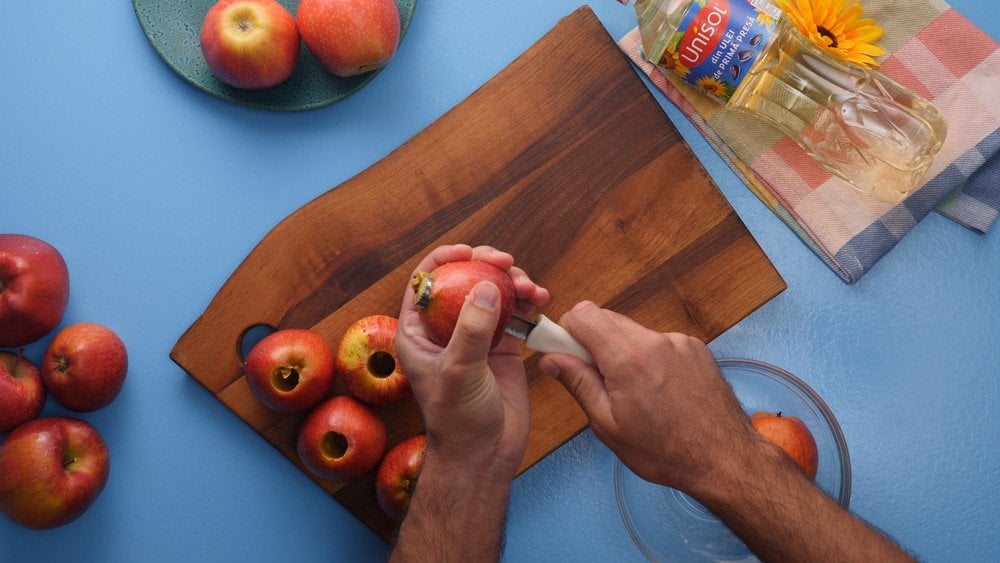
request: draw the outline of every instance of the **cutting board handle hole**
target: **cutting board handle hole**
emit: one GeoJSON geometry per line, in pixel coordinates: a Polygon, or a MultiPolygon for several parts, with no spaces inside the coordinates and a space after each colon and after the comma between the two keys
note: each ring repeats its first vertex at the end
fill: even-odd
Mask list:
{"type": "Polygon", "coordinates": [[[238,346],[240,361],[243,362],[250,351],[255,345],[268,336],[277,331],[274,327],[264,324],[257,324],[249,327],[241,333],[238,346]]]}

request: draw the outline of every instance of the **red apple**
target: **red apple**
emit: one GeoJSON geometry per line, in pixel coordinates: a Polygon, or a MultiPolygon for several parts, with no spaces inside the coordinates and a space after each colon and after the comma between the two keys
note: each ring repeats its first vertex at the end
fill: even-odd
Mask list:
{"type": "Polygon", "coordinates": [[[331,398],[314,408],[306,418],[299,430],[297,440],[297,450],[301,461],[311,472],[323,478],[340,481],[354,480],[375,468],[384,453],[387,437],[386,427],[379,417],[362,403],[346,395],[339,395],[331,398]]]}
{"type": "Polygon", "coordinates": [[[444,346],[449,342],[466,297],[475,285],[484,280],[494,283],[500,291],[500,317],[490,347],[495,347],[503,336],[505,327],[513,312],[516,294],[513,282],[507,273],[485,261],[457,261],[443,264],[437,267],[431,273],[416,272],[410,282],[415,292],[414,302],[420,310],[421,316],[428,326],[433,336],[432,340],[439,345],[444,346]]]}
{"type": "Polygon", "coordinates": [[[91,412],[109,405],[119,394],[127,374],[128,360],[126,347],[116,333],[101,324],[84,322],[71,325],[61,330],[49,345],[41,366],[41,373],[44,384],[54,399],[67,409],[77,412],[91,412]]]}
{"type": "Polygon", "coordinates": [[[793,416],[783,416],[781,412],[774,413],[759,411],[753,413],[750,418],[751,424],[762,436],[785,452],[798,466],[810,480],[814,479],[817,472],[818,462],[818,452],[815,440],[808,428],[802,420],[793,416]]]}
{"type": "Polygon", "coordinates": [[[19,347],[38,340],[51,332],[61,320],[69,299],[69,280],[67,266],[61,254],[51,245],[39,239],[27,235],[13,234],[0,234],[0,347],[19,347]]]}
{"type": "Polygon", "coordinates": [[[372,315],[358,320],[346,330],[339,344],[336,356],[337,364],[337,373],[351,394],[368,404],[382,406],[396,403],[412,395],[410,384],[396,355],[395,344],[395,336],[398,323],[396,318],[383,315],[372,315]]]}
{"type": "Polygon", "coordinates": [[[247,355],[244,365],[247,382],[253,395],[267,408],[281,412],[292,412],[305,410],[314,406],[328,396],[334,381],[334,357],[331,348],[319,334],[307,329],[282,329],[269,335],[258,342],[247,355]]]}
{"type": "Polygon", "coordinates": [[[233,87],[244,89],[262,89],[276,86],[289,78],[295,69],[300,49],[299,35],[294,18],[290,12],[276,0],[221,0],[210,8],[205,17],[200,34],[200,43],[205,60],[210,70],[219,80],[233,87]]]}
{"type": "Polygon", "coordinates": [[[299,29],[303,42],[322,66],[335,75],[345,77],[364,73],[383,67],[395,54],[399,43],[401,30],[399,11],[395,0],[300,0],[296,14],[299,29]]]}
{"type": "Polygon", "coordinates": [[[45,391],[39,370],[35,364],[19,353],[0,351],[0,435],[23,423],[35,418],[40,414],[45,402],[45,391]]]}
{"type": "Polygon", "coordinates": [[[386,454],[379,467],[376,476],[376,497],[381,508],[392,519],[398,521],[402,520],[408,508],[417,478],[422,468],[426,442],[426,435],[416,435],[401,441],[386,454]]]}
{"type": "Polygon", "coordinates": [[[38,418],[17,427],[0,445],[0,510],[16,523],[29,528],[46,529],[64,525],[79,517],[94,502],[105,486],[109,473],[109,456],[107,448],[97,431],[89,423],[71,418],[38,418]]]}

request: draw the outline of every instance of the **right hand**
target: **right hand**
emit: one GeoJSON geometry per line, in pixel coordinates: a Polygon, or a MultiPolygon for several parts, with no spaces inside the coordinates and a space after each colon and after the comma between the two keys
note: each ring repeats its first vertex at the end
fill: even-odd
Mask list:
{"type": "Polygon", "coordinates": [[[715,471],[743,461],[756,440],[747,418],[728,384],[723,378],[711,353],[700,340],[680,333],[661,333],[650,330],[627,317],[583,301],[562,317],[560,322],[595,358],[597,369],[567,354],[545,354],[538,364],[542,371],[557,378],[575,398],[587,414],[594,432],[632,471],[644,479],[694,494],[701,485],[711,488],[715,471]]]}

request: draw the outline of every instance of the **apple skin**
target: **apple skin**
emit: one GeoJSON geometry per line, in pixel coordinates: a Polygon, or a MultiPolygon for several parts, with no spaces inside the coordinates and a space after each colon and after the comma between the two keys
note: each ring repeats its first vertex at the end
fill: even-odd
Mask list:
{"type": "Polygon", "coordinates": [[[67,266],[61,254],[50,244],[34,237],[18,234],[0,234],[0,347],[18,347],[37,341],[51,332],[61,321],[69,299],[69,278],[67,266]]]}
{"type": "Polygon", "coordinates": [[[37,417],[44,406],[46,394],[38,367],[21,353],[14,353],[0,350],[0,434],[5,433],[21,424],[37,417]]]}
{"type": "Polygon", "coordinates": [[[401,28],[399,11],[395,0],[301,0],[295,13],[302,39],[306,46],[324,68],[336,76],[347,77],[371,71],[382,67],[392,59],[396,52],[400,40],[401,28]]]}
{"type": "Polygon", "coordinates": [[[395,521],[401,521],[407,512],[413,492],[414,485],[422,468],[427,439],[425,435],[416,435],[402,441],[388,451],[383,459],[376,474],[376,494],[377,500],[383,512],[395,521]]]}
{"type": "Polygon", "coordinates": [[[302,464],[318,477],[338,481],[351,481],[373,470],[381,459],[386,447],[387,433],[385,425],[377,415],[358,400],[345,395],[336,395],[315,407],[300,426],[297,439],[297,451],[302,464]]]}
{"type": "Polygon", "coordinates": [[[762,411],[752,413],[750,417],[751,426],[770,442],[785,452],[797,465],[810,480],[814,480],[818,469],[818,452],[815,440],[808,428],[802,420],[793,416],[783,416],[781,412],[774,413],[762,411]]]}
{"type": "Polygon", "coordinates": [[[450,340],[458,318],[467,296],[476,284],[483,280],[493,282],[500,291],[500,314],[498,323],[491,342],[491,349],[497,345],[504,334],[504,329],[513,312],[516,295],[513,282],[507,273],[487,262],[474,260],[449,262],[439,266],[429,273],[417,271],[409,282],[415,291],[414,302],[418,307],[421,316],[430,329],[435,343],[441,346],[446,346],[450,340]]]}
{"type": "Polygon", "coordinates": [[[241,89],[263,89],[276,86],[289,78],[296,67],[300,49],[300,39],[295,19],[289,11],[276,0],[221,0],[210,8],[205,17],[200,34],[200,43],[204,58],[213,75],[226,84],[241,89]]]}
{"type": "Polygon", "coordinates": [[[267,336],[257,343],[247,355],[244,364],[246,379],[252,393],[265,407],[278,412],[296,412],[311,408],[327,397],[332,387],[335,375],[335,362],[332,350],[320,335],[309,329],[281,329],[267,336]]]}
{"type": "Polygon", "coordinates": [[[49,529],[67,524],[85,512],[102,492],[108,479],[110,463],[108,450],[102,438],[90,424],[78,419],[58,417],[51,417],[32,420],[15,428],[0,445],[0,510],[16,523],[22,526],[35,529],[49,529]]]}
{"type": "Polygon", "coordinates": [[[82,413],[95,411],[108,405],[117,397],[125,381],[128,368],[128,356],[126,346],[114,331],[98,323],[83,322],[68,326],[58,332],[46,351],[41,367],[41,375],[46,388],[54,399],[64,407],[72,411],[82,413]]]}
{"type": "Polygon", "coordinates": [[[337,363],[336,372],[352,395],[369,405],[382,406],[397,403],[411,396],[412,392],[408,379],[396,354],[395,345],[395,338],[398,322],[396,318],[384,315],[371,315],[356,321],[345,332],[339,344],[336,356],[337,363]]]}

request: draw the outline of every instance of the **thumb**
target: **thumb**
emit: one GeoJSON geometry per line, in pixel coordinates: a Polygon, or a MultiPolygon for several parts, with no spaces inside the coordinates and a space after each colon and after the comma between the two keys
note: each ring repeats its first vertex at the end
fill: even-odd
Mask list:
{"type": "Polygon", "coordinates": [[[491,282],[483,281],[474,286],[467,296],[460,313],[452,336],[445,350],[451,363],[465,365],[485,364],[499,319],[499,307],[500,295],[497,286],[491,282]]]}
{"type": "Polygon", "coordinates": [[[607,427],[611,419],[611,407],[608,393],[604,383],[604,378],[596,369],[575,357],[560,353],[550,353],[544,355],[539,361],[539,369],[544,373],[553,377],[559,381],[580,405],[590,420],[592,426],[596,429],[607,427]]]}

